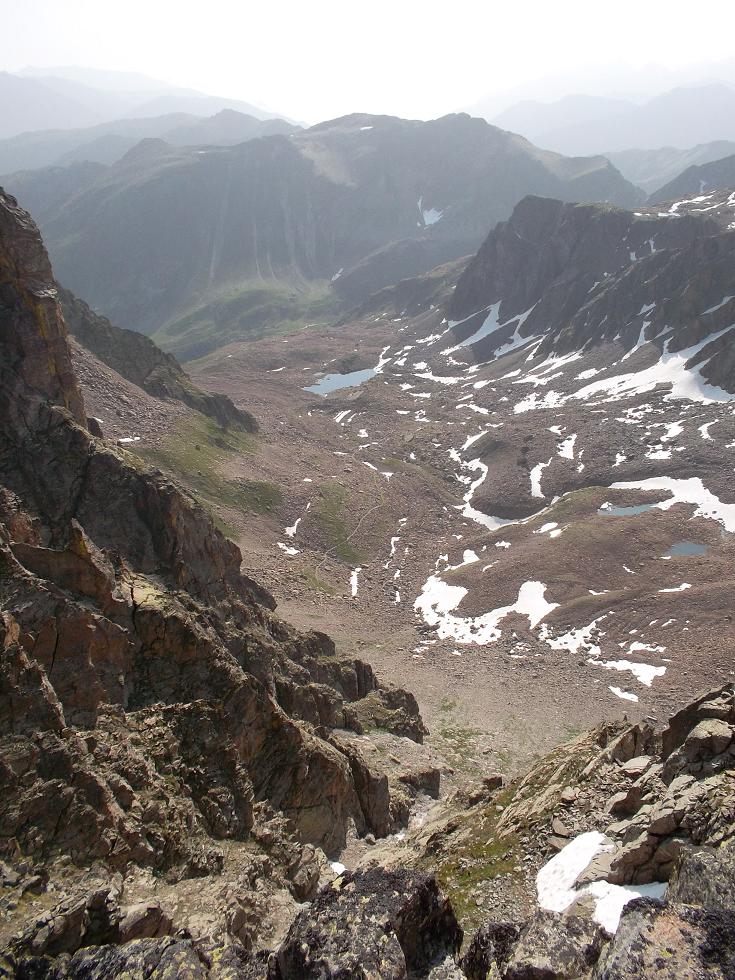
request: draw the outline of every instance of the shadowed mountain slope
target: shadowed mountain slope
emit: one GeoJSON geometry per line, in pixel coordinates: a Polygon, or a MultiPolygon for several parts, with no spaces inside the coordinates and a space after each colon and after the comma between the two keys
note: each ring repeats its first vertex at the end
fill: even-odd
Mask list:
{"type": "MultiPolygon", "coordinates": [[[[640,195],[604,158],[567,158],[539,150],[523,139],[461,114],[425,123],[356,114],[286,137],[259,139],[231,148],[183,151],[152,140],[139,145],[115,165],[38,215],[59,276],[70,288],[120,324],[153,333],[158,343],[185,359],[283,321],[319,319],[319,306],[358,303],[378,289],[473,251],[493,224],[509,215],[514,205],[529,192],[576,200],[610,200],[619,204],[634,204],[640,195]]],[[[18,178],[20,199],[32,203],[46,180],[43,171],[18,178]]]]}

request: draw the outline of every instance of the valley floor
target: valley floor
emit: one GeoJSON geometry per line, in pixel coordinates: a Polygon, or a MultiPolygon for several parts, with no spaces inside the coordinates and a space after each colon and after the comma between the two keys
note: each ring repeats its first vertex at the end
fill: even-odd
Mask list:
{"type": "Polygon", "coordinates": [[[646,370],[653,349],[610,351],[527,367],[528,344],[484,365],[474,365],[454,340],[436,311],[410,318],[382,313],[342,327],[228,347],[189,367],[198,384],[229,395],[259,418],[262,432],[251,452],[224,452],[216,463],[217,478],[248,490],[247,513],[228,504],[227,495],[210,498],[243,550],[245,569],[275,592],[282,616],[303,628],[324,630],[334,637],[340,650],[367,659],[384,679],[414,691],[436,746],[460,769],[493,767],[512,772],[579,730],[618,717],[662,719],[702,689],[733,677],[732,560],[735,554],[732,491],[723,477],[732,467],[735,422],[728,402],[666,401],[666,390],[618,395],[610,388],[577,400],[570,395],[615,359],[627,360],[618,371],[646,370]],[[664,478],[685,489],[698,478],[717,502],[713,509],[684,502],[669,508],[668,490],[647,491],[645,481],[664,478]],[[321,373],[379,366],[372,380],[322,396],[305,391],[321,373]],[[342,367],[336,350],[356,351],[342,367]],[[547,398],[548,374],[559,394],[547,398]],[[623,482],[636,484],[624,490],[609,487],[623,482]]]}

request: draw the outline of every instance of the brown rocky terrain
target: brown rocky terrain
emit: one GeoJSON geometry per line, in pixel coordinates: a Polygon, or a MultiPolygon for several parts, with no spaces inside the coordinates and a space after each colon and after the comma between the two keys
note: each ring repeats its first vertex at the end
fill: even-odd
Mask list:
{"type": "Polygon", "coordinates": [[[21,977],[430,977],[605,977],[734,975],[731,833],[735,822],[731,610],[730,409],[728,234],[707,219],[635,214],[662,249],[619,248],[636,223],[618,211],[529,202],[461,274],[456,266],[385,291],[342,325],[228,348],[189,367],[198,385],[226,395],[260,420],[259,433],[229,431],[164,391],[145,391],[145,378],[68,340],[51,269],[34,225],[8,196],[0,208],[0,408],[2,671],[0,683],[0,973],[21,977]],[[536,206],[547,238],[513,259],[514,224],[536,206]],[[370,380],[324,395],[303,390],[327,373],[376,367],[370,380]],[[516,261],[529,270],[523,300],[545,309],[543,336],[532,313],[503,308],[506,289],[517,289],[516,261]],[[601,271],[609,281],[586,317],[576,311],[601,271]],[[446,322],[444,305],[480,302],[463,323],[446,322]],[[104,417],[106,441],[87,431],[91,404],[104,417]],[[132,453],[113,445],[123,431],[143,433],[132,453]],[[379,681],[374,673],[414,687],[419,699],[379,681]],[[240,542],[244,555],[213,526],[207,510],[240,542]],[[275,598],[301,632],[274,615],[275,598]],[[692,701],[693,691],[716,682],[723,686],[692,701]],[[477,272],[491,247],[501,257],[477,272]]]}
{"type": "MultiPolygon", "coordinates": [[[[271,594],[241,573],[239,550],[216,530],[199,506],[162,475],[143,469],[130,455],[90,436],[51,270],[35,226],[10,197],[3,197],[0,218],[2,308],[0,378],[2,504],[0,597],[2,602],[2,790],[0,847],[11,896],[5,899],[1,932],[5,944],[59,898],[75,908],[46,930],[34,925],[34,953],[52,955],[68,948],[67,923],[97,907],[99,882],[126,882],[151,873],[172,884],[204,878],[179,925],[207,940],[238,933],[244,942],[266,912],[309,896],[349,833],[384,835],[405,821],[412,789],[406,781],[391,794],[385,774],[367,764],[357,744],[343,741],[338,731],[376,725],[420,741],[425,733],[413,698],[401,690],[380,688],[368,664],[336,656],[333,643],[321,633],[300,634],[274,616],[271,594]],[[244,879],[249,899],[213,900],[244,879]]],[[[150,915],[135,912],[128,938],[148,934],[150,915]]]]}
{"type": "MultiPolygon", "coordinates": [[[[12,941],[7,963],[19,977],[192,976],[292,980],[373,976],[393,980],[409,977],[443,980],[544,977],[550,980],[630,980],[642,976],[730,978],[735,967],[733,784],[735,697],[732,684],[692,703],[659,734],[641,725],[600,729],[541,762],[523,779],[503,789],[495,779],[473,796],[457,794],[438,818],[408,834],[389,868],[375,862],[387,858],[381,847],[355,872],[342,871],[298,912],[275,950],[249,949],[234,937],[222,944],[196,943],[183,931],[173,934],[170,914],[158,900],[124,904],[120,878],[91,888],[83,899],[63,900],[12,941]],[[526,908],[514,907],[510,886],[526,891],[526,908]],[[433,874],[420,869],[427,865],[437,869],[439,881],[450,889],[451,903],[441,891],[433,874]],[[480,921],[474,935],[464,930],[480,921]],[[606,827],[606,834],[583,828],[606,827]]],[[[17,884],[6,870],[6,886],[17,884]]]]}

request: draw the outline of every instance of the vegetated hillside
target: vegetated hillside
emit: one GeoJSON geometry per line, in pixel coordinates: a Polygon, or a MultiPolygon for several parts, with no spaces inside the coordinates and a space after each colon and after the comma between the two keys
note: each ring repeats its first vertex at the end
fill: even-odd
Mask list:
{"type": "Polygon", "coordinates": [[[705,198],[708,192],[722,188],[735,188],[735,154],[706,164],[690,167],[658,190],[650,199],[650,204],[658,204],[698,196],[705,198]]]}
{"type": "MultiPolygon", "coordinates": [[[[161,345],[186,360],[238,337],[258,335],[267,327],[289,321],[313,322],[338,303],[357,303],[378,289],[474,250],[492,225],[507,216],[520,198],[531,192],[575,200],[609,200],[622,204],[634,204],[639,194],[604,158],[566,158],[537,149],[526,141],[468,116],[458,115],[424,123],[386,117],[350,116],[286,137],[259,139],[231,148],[182,150],[154,140],[142,143],[87,187],[39,215],[58,274],[67,285],[119,324],[153,332],[161,345]]],[[[46,179],[43,171],[17,180],[21,200],[31,202],[46,179]]]]}
{"type": "Polygon", "coordinates": [[[699,144],[688,149],[681,149],[671,146],[648,150],[636,149],[604,153],[625,177],[651,195],[677,177],[690,167],[713,162],[735,153],[735,142],[720,140],[709,143],[699,144]]]}
{"type": "Polygon", "coordinates": [[[640,104],[621,105],[616,109],[615,101],[599,98],[570,97],[555,103],[522,103],[506,111],[493,122],[516,130],[540,145],[565,154],[588,154],[625,151],[632,148],[651,149],[664,146],[689,147],[718,140],[735,140],[735,89],[728,84],[710,84],[674,88],[640,104]]]}
{"type": "Polygon", "coordinates": [[[0,174],[58,166],[87,161],[108,165],[114,163],[141,140],[147,138],[161,138],[174,145],[231,145],[262,136],[295,132],[300,128],[279,118],[263,119],[231,109],[223,109],[209,117],[199,117],[189,113],[179,112],[150,117],[118,119],[81,129],[53,129],[27,132],[0,141],[0,174]]]}

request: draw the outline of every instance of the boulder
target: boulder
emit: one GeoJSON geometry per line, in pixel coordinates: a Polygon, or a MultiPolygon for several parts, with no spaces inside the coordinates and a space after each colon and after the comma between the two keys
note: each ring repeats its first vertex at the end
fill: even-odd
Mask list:
{"type": "Polygon", "coordinates": [[[501,975],[500,971],[510,959],[521,932],[521,925],[510,922],[494,922],[482,926],[474,935],[460,964],[466,976],[471,980],[490,980],[501,975]]]}
{"type": "Polygon", "coordinates": [[[734,732],[733,727],[725,721],[717,718],[710,718],[701,721],[689,732],[685,739],[682,747],[687,760],[691,762],[697,762],[707,757],[711,757],[725,751],[732,741],[734,732]]]}
{"type": "Polygon", "coordinates": [[[665,759],[682,744],[691,731],[700,720],[710,718],[735,722],[735,688],[731,683],[721,688],[706,693],[687,705],[671,717],[668,725],[661,737],[663,758],[665,759]]]}
{"type": "Polygon", "coordinates": [[[680,848],[680,855],[667,891],[668,901],[691,905],[699,905],[711,909],[732,911],[735,898],[735,846],[717,848],[680,848]]]}
{"type": "Polygon", "coordinates": [[[23,962],[18,965],[17,980],[112,980],[125,978],[144,977],[148,980],[165,980],[170,977],[179,980],[204,980],[211,975],[199,958],[192,942],[166,938],[136,940],[123,946],[104,945],[82,950],[74,954],[68,962],[60,961],[53,962],[40,958],[23,962]]]}
{"type": "Polygon", "coordinates": [[[645,788],[634,783],[626,789],[614,794],[609,800],[606,806],[606,811],[612,815],[619,816],[631,816],[637,812],[641,805],[645,794],[645,788]]]}
{"type": "Polygon", "coordinates": [[[431,969],[457,954],[462,940],[462,933],[450,904],[441,894],[434,876],[417,871],[399,870],[391,871],[376,867],[351,874],[343,874],[319,892],[310,908],[300,912],[269,966],[269,980],[347,980],[378,976],[383,980],[402,980],[408,975],[425,978],[431,969]]]}
{"type": "Polygon", "coordinates": [[[421,792],[435,799],[439,798],[441,778],[440,768],[431,766],[419,769],[412,769],[401,772],[398,776],[398,780],[416,792],[421,792]]]}
{"type": "Polygon", "coordinates": [[[650,767],[653,762],[652,756],[647,755],[642,755],[630,759],[622,764],[621,769],[629,776],[636,778],[640,776],[650,767]]]}
{"type": "Polygon", "coordinates": [[[601,958],[593,975],[596,980],[640,980],[651,977],[660,980],[681,980],[686,977],[701,980],[730,980],[735,974],[735,914],[731,911],[710,910],[682,905],[674,905],[652,899],[636,899],[624,908],[618,930],[605,955],[601,958]]]}
{"type": "Polygon", "coordinates": [[[513,953],[502,974],[504,980],[564,980],[585,976],[597,961],[606,938],[604,930],[590,918],[573,915],[564,916],[549,912],[538,912],[523,930],[513,953]]]}
{"type": "Polygon", "coordinates": [[[633,839],[625,843],[616,850],[612,857],[608,879],[611,883],[622,884],[637,882],[639,879],[637,875],[638,870],[648,862],[656,849],[656,840],[644,830],[633,839]]]}
{"type": "Polygon", "coordinates": [[[87,428],[91,435],[97,438],[104,438],[104,433],[102,427],[102,420],[93,416],[87,416],[87,428]]]}

